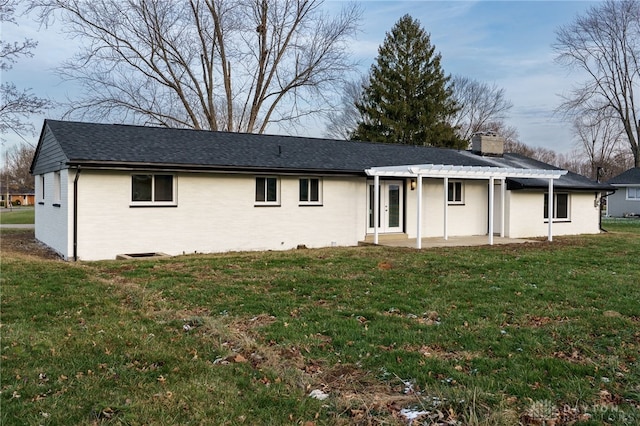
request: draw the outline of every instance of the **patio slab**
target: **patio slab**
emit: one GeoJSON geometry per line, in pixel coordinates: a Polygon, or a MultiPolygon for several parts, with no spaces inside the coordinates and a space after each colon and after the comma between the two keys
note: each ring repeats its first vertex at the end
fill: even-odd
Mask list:
{"type": "MultiPolygon", "coordinates": [[[[421,238],[422,248],[478,246],[489,245],[488,235],[479,235],[477,236],[451,236],[446,240],[441,237],[421,238]]],[[[379,245],[383,246],[416,248],[416,239],[407,237],[402,233],[397,235],[379,235],[379,245]]],[[[493,241],[493,245],[515,244],[538,242],[540,240],[526,239],[519,239],[494,236],[493,241]]],[[[360,243],[366,245],[370,244],[373,245],[373,236],[368,235],[366,240],[360,243]]]]}

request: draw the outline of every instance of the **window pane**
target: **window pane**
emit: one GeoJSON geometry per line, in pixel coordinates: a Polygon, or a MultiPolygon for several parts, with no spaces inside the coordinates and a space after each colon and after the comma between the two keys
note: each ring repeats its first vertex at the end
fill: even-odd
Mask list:
{"type": "Polygon", "coordinates": [[[462,202],[462,182],[449,182],[448,187],[448,202],[462,202]]]}
{"type": "Polygon", "coordinates": [[[161,201],[173,201],[173,175],[155,175],[154,201],[158,202],[161,201]]]}
{"type": "Polygon", "coordinates": [[[317,202],[319,201],[319,179],[311,179],[310,182],[310,200],[308,201],[317,202]]]}
{"type": "Polygon", "coordinates": [[[556,198],[556,218],[561,219],[568,219],[568,194],[557,194],[555,198],[556,198]]]}
{"type": "Polygon", "coordinates": [[[545,194],[544,195],[544,207],[543,212],[544,216],[542,216],[546,219],[548,219],[548,193],[547,193],[545,194]]]}
{"type": "Polygon", "coordinates": [[[309,201],[309,195],[308,186],[309,180],[307,179],[300,179],[299,184],[299,192],[300,190],[299,197],[299,201],[303,202],[308,201],[309,201]]]}
{"type": "Polygon", "coordinates": [[[256,178],[256,184],[255,201],[260,202],[264,202],[265,200],[265,193],[266,179],[264,178],[256,178]]]}
{"type": "Polygon", "coordinates": [[[152,201],[151,193],[152,183],[152,175],[132,175],[132,201],[152,201]]]}
{"type": "Polygon", "coordinates": [[[388,195],[389,199],[388,214],[388,227],[399,227],[400,221],[400,190],[398,185],[390,185],[388,195]]]}
{"type": "Polygon", "coordinates": [[[369,185],[369,227],[372,228],[374,227],[374,201],[375,203],[374,194],[374,185],[369,185]]]}
{"type": "Polygon", "coordinates": [[[60,172],[54,172],[54,203],[59,203],[61,200],[61,177],[60,172]]]}
{"type": "Polygon", "coordinates": [[[277,179],[275,178],[267,178],[267,200],[265,201],[273,202],[277,201],[277,179]]]}

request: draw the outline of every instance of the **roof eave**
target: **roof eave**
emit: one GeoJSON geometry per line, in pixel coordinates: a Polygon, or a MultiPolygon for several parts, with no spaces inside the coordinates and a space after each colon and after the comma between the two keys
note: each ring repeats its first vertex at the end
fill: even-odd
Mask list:
{"type": "Polygon", "coordinates": [[[103,161],[81,160],[72,160],[66,163],[69,168],[78,168],[100,170],[114,170],[129,171],[144,170],[148,171],[153,170],[158,170],[176,172],[180,171],[195,172],[241,173],[280,174],[291,174],[338,175],[347,175],[366,176],[365,172],[361,170],[322,169],[314,168],[288,168],[245,166],[235,166],[192,164],[161,163],[143,162],[103,161]]]}

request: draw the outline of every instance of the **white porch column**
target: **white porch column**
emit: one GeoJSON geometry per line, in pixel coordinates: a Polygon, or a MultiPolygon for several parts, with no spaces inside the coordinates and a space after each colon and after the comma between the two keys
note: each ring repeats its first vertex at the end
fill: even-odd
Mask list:
{"type": "Polygon", "coordinates": [[[448,240],[448,177],[444,177],[444,199],[443,206],[444,204],[443,219],[443,236],[444,240],[448,240]]]}
{"type": "Polygon", "coordinates": [[[553,182],[553,178],[549,178],[548,189],[548,241],[553,241],[552,229],[553,217],[554,205],[553,182]]]}
{"type": "Polygon", "coordinates": [[[373,226],[374,230],[374,244],[378,245],[379,241],[379,231],[378,227],[379,221],[379,201],[380,203],[379,196],[379,176],[375,174],[374,179],[374,197],[373,210],[374,208],[373,214],[374,222],[373,226]]]}
{"type": "Polygon", "coordinates": [[[506,199],[505,201],[506,193],[506,178],[501,178],[501,216],[500,231],[500,235],[503,239],[505,235],[505,213],[506,199]]]}
{"type": "Polygon", "coordinates": [[[489,180],[489,232],[488,230],[489,236],[489,245],[493,245],[493,231],[494,225],[493,227],[494,213],[494,177],[490,177],[489,180]]]}
{"type": "Polygon", "coordinates": [[[422,228],[422,193],[423,189],[422,182],[422,176],[418,174],[417,179],[417,221],[416,248],[421,250],[422,228]]]}

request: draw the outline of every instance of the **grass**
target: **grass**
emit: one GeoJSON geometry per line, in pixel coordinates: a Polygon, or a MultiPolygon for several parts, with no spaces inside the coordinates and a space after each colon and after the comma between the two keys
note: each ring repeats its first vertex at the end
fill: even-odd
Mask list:
{"type": "Polygon", "coordinates": [[[421,411],[423,424],[580,424],[640,424],[640,263],[640,225],[605,220],[606,235],[556,238],[556,242],[506,246],[425,250],[371,247],[187,256],[168,259],[77,263],[46,260],[2,250],[2,296],[1,423],[44,424],[407,424],[400,409],[421,411]],[[325,401],[308,397],[314,389],[329,394],[325,401]]]}
{"type": "Polygon", "coordinates": [[[0,224],[35,224],[35,209],[32,207],[15,207],[8,209],[2,207],[0,210],[0,224]]]}
{"type": "Polygon", "coordinates": [[[603,218],[602,226],[605,230],[615,232],[627,232],[636,233],[640,232],[640,219],[636,218],[603,218]]]}

